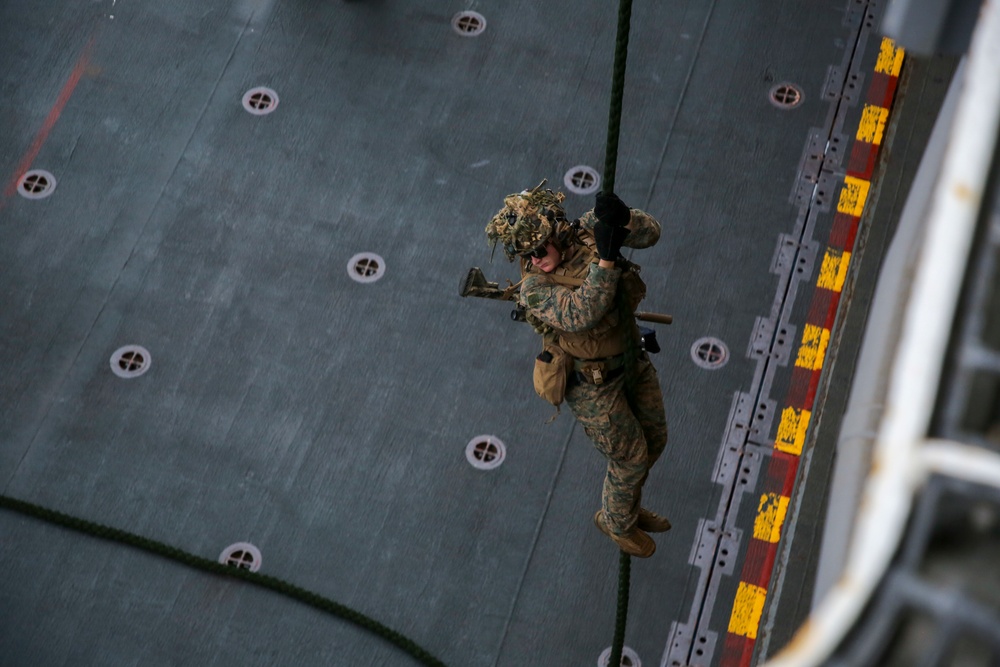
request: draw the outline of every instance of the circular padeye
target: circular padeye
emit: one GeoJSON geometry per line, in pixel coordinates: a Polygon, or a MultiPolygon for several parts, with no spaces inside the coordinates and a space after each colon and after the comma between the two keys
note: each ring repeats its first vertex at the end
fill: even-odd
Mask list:
{"type": "Polygon", "coordinates": [[[577,165],[568,170],[564,176],[564,183],[567,189],[576,194],[584,195],[596,192],[600,186],[600,176],[596,170],[586,165],[577,165]]]}
{"type": "Polygon", "coordinates": [[[729,352],[728,348],[723,341],[713,337],[706,337],[698,339],[694,342],[691,348],[691,356],[693,361],[700,367],[711,370],[717,369],[725,365],[729,357],[729,352]]]}
{"type": "Polygon", "coordinates": [[[219,562],[223,564],[255,572],[259,570],[262,562],[261,551],[255,546],[246,542],[237,542],[225,548],[219,556],[219,562]]]}
{"type": "MultiPolygon", "coordinates": [[[[634,650],[627,646],[623,646],[622,649],[620,667],[641,667],[641,662],[638,656],[634,650]]],[[[607,647],[601,654],[597,662],[598,667],[608,667],[610,662],[612,647],[607,647]]]]}
{"type": "Polygon", "coordinates": [[[254,115],[265,115],[274,111],[279,103],[279,99],[277,93],[272,89],[265,87],[255,87],[247,91],[242,98],[242,103],[245,110],[254,115]]]}
{"type": "Polygon", "coordinates": [[[451,24],[454,31],[458,34],[465,37],[472,37],[480,35],[485,29],[486,25],[486,18],[481,14],[474,11],[463,11],[456,14],[452,17],[451,24]]]}
{"type": "Polygon", "coordinates": [[[500,439],[491,435],[481,435],[470,440],[465,449],[466,458],[471,465],[477,469],[486,470],[494,469],[502,464],[506,455],[506,447],[500,439]]]}
{"type": "Polygon", "coordinates": [[[374,253],[366,252],[362,252],[351,257],[347,265],[347,271],[351,278],[362,283],[371,283],[381,278],[385,269],[385,262],[382,257],[374,253]]]}
{"type": "Polygon", "coordinates": [[[769,92],[769,100],[775,106],[781,109],[790,109],[798,106],[804,101],[804,95],[801,88],[791,83],[784,82],[776,85],[771,88],[769,92]]]}
{"type": "Polygon", "coordinates": [[[128,379],[137,377],[147,372],[151,365],[151,355],[147,349],[138,345],[128,345],[120,348],[114,352],[110,359],[111,370],[119,377],[128,379]]]}
{"type": "Polygon", "coordinates": [[[18,181],[17,191],[22,196],[28,199],[39,199],[47,197],[51,195],[56,185],[56,180],[52,173],[41,169],[34,169],[25,173],[18,181]]]}

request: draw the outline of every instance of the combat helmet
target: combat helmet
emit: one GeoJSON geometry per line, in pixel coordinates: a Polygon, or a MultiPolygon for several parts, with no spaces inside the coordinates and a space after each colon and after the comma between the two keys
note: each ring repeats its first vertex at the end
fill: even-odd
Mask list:
{"type": "Polygon", "coordinates": [[[532,189],[508,195],[504,199],[504,205],[497,214],[493,216],[486,228],[488,243],[495,249],[498,242],[502,245],[506,258],[512,262],[518,256],[526,256],[546,244],[552,237],[568,228],[568,224],[562,204],[566,196],[562,193],[542,188],[547,180],[543,180],[539,185],[532,189]]]}

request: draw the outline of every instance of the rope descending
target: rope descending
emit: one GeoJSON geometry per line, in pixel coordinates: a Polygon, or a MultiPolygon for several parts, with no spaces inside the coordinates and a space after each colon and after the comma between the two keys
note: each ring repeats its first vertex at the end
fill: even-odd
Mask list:
{"type": "Polygon", "coordinates": [[[629,37],[632,0],[620,0],[619,5],[618,22],[614,61],[611,100],[609,114],[603,187],[603,192],[610,193],[614,191],[618,149],[623,101],[627,52],[629,37]]]}
{"type": "MultiPolygon", "coordinates": [[[[624,89],[632,0],[619,0],[619,9],[607,137],[603,187],[603,192],[609,194],[614,191],[624,89]]],[[[631,556],[620,551],[619,584],[615,630],[608,667],[620,667],[627,617],[629,593],[631,556]]],[[[625,373],[626,395],[631,404],[634,385],[634,374],[636,351],[633,336],[628,334],[628,348],[625,355],[625,373]]],[[[632,314],[624,312],[626,303],[620,291],[616,299],[621,315],[626,317],[632,314]]]]}
{"type": "Polygon", "coordinates": [[[366,629],[398,647],[427,667],[446,667],[443,663],[410,639],[359,612],[326,598],[271,576],[232,566],[188,553],[160,542],[8,497],[0,494],[0,507],[99,538],[117,542],[155,554],[210,573],[237,578],[284,595],[331,614],[366,629]]]}
{"type": "Polygon", "coordinates": [[[622,651],[624,643],[624,637],[629,599],[631,557],[621,550],[619,568],[619,583],[615,632],[608,664],[612,667],[617,667],[621,665],[622,651]]]}
{"type": "MultiPolygon", "coordinates": [[[[604,176],[602,191],[606,194],[613,194],[615,182],[623,100],[628,46],[630,31],[630,20],[633,0],[619,0],[619,7],[610,104],[606,148],[604,176]]],[[[624,359],[626,396],[630,405],[634,405],[635,369],[638,350],[633,336],[629,335],[626,342],[627,347],[624,359]]],[[[616,305],[623,322],[633,316],[625,301],[624,296],[619,290],[616,296],[616,305]]]]}

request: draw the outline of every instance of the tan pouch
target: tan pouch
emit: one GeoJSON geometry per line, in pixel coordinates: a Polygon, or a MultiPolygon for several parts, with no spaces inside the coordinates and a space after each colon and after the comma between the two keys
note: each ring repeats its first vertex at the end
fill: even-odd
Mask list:
{"type": "Polygon", "coordinates": [[[549,402],[558,407],[564,400],[568,378],[573,368],[573,358],[556,344],[546,344],[542,352],[536,357],[533,374],[534,386],[536,393],[549,402]]]}

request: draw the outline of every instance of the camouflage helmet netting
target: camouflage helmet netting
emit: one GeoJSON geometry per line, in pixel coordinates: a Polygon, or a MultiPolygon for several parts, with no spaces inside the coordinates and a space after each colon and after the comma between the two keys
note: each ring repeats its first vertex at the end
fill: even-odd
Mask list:
{"type": "Polygon", "coordinates": [[[533,250],[547,241],[556,229],[557,223],[565,220],[565,212],[561,205],[566,196],[562,193],[543,189],[539,186],[532,190],[508,195],[504,199],[504,205],[485,227],[489,244],[494,247],[498,241],[502,246],[508,261],[513,261],[516,256],[533,250]]]}

